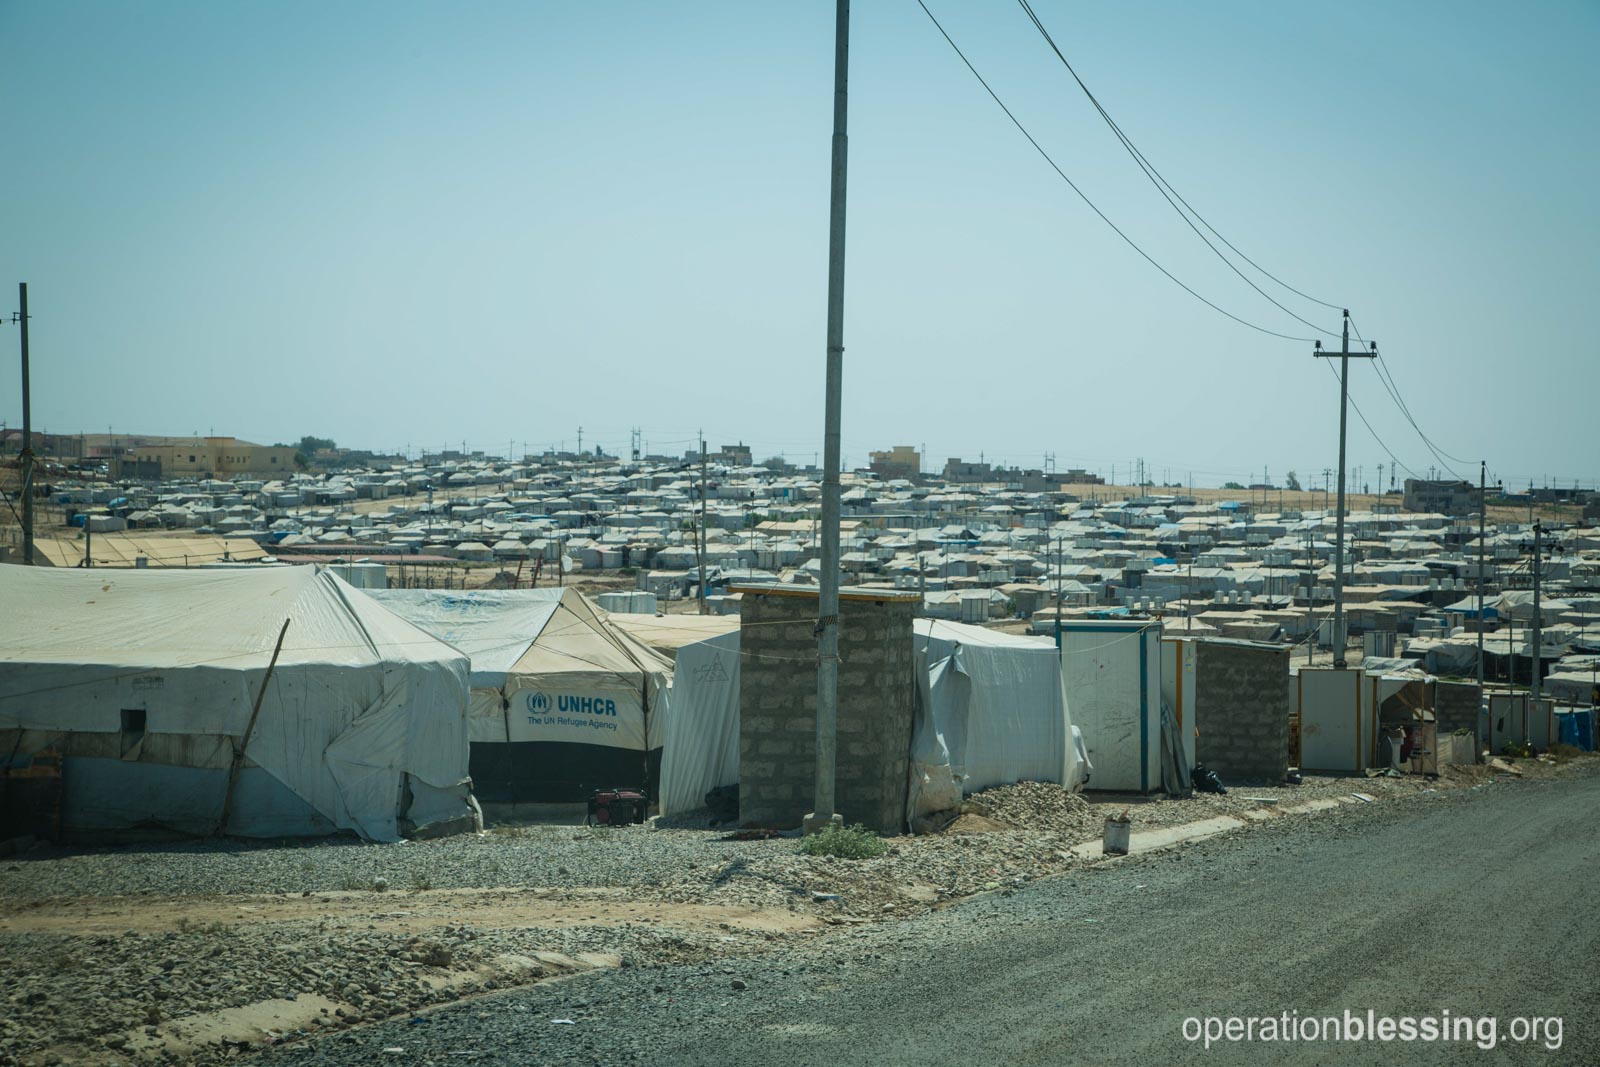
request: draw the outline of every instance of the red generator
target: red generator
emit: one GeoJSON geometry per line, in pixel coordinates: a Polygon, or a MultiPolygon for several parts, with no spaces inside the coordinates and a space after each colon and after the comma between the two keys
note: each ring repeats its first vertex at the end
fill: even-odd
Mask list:
{"type": "Polygon", "coordinates": [[[589,799],[586,825],[609,825],[614,826],[635,824],[644,822],[647,814],[647,799],[641,791],[628,789],[597,790],[589,799]]]}

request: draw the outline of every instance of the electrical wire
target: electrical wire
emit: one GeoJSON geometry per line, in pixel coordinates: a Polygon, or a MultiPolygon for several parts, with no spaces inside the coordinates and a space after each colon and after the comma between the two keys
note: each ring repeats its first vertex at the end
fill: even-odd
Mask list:
{"type": "MultiPolygon", "coordinates": [[[[1392,369],[1388,367],[1380,350],[1374,363],[1380,380],[1403,415],[1441,465],[1458,479],[1466,480],[1446,462],[1446,457],[1461,463],[1470,463],[1471,461],[1452,455],[1436,445],[1422,430],[1401,396],[1398,387],[1393,378],[1392,369]]],[[[1359,342],[1365,345],[1369,344],[1361,337],[1359,329],[1352,317],[1351,327],[1359,342]]]]}
{"type": "Polygon", "coordinates": [[[1306,295],[1283,282],[1242,253],[1195,210],[1188,203],[1153,166],[1120,128],[1077,73],[1053,39],[1027,0],[1017,1],[1051,50],[1071,75],[1076,83],[1152,184],[1174,210],[1218,258],[1253,289],[1275,306],[1301,323],[1330,337],[1337,336],[1336,332],[1320,326],[1300,316],[1267,293],[1247,276],[1202,233],[1190,218],[1190,213],[1229,248],[1268,278],[1305,299],[1340,311],[1342,307],[1306,295]]]}
{"type": "Polygon", "coordinates": [[[916,1],[963,63],[1010,120],[1048,164],[1085,204],[1131,248],[1175,284],[1195,298],[1231,320],[1261,333],[1287,340],[1313,343],[1318,339],[1288,335],[1256,324],[1227,311],[1186,284],[1159,263],[1120,228],[1080,189],[1026,128],[978,71],[927,6],[924,0],[916,1]]]}
{"type": "MultiPolygon", "coordinates": [[[[1369,433],[1394,463],[1413,477],[1420,480],[1420,476],[1408,466],[1400,461],[1373,428],[1356,401],[1346,390],[1346,398],[1369,433]]],[[[1333,370],[1331,363],[1324,364],[1333,375],[1336,381],[1339,380],[1339,373],[1333,370]]]]}

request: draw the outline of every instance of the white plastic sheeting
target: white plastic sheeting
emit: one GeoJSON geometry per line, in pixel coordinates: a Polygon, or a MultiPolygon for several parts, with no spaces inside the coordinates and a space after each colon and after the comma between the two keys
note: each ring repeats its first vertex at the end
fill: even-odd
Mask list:
{"type": "Polygon", "coordinates": [[[706,794],[718,786],[739,784],[739,740],[740,634],[736,631],[683,646],[678,652],[671,695],[673,712],[664,731],[660,793],[661,815],[670,815],[703,807],[706,794]]]}
{"type": "Polygon", "coordinates": [[[908,809],[913,818],[959,805],[961,796],[993,786],[1024,780],[1055,782],[1074,790],[1081,786],[1087,768],[1080,761],[1058,663],[1058,651],[1050,640],[999,633],[980,627],[929,619],[914,620],[920,703],[913,728],[908,809]]]}
{"type": "MultiPolygon", "coordinates": [[[[916,619],[914,633],[919,669],[919,702],[911,740],[910,814],[914,816],[957,806],[962,793],[1021,780],[1060,782],[1072,790],[1080,787],[1089,771],[1086,753],[1069,716],[1053,641],[1004,634],[979,627],[928,619],[916,619]]],[[[735,632],[681,647],[672,688],[672,708],[662,759],[662,814],[700,808],[709,789],[739,781],[739,634],[735,632]]]]}
{"type": "Polygon", "coordinates": [[[335,576],[308,568],[170,570],[69,570],[3,566],[0,580],[0,741],[13,752],[58,747],[69,760],[64,810],[90,820],[67,830],[114,830],[153,823],[194,832],[216,832],[236,745],[245,745],[245,768],[226,830],[263,836],[346,828],[373,840],[395,840],[403,817],[467,812],[467,660],[460,653],[398,618],[335,576]],[[284,620],[290,621],[252,733],[244,735],[284,620]],[[175,785],[182,779],[185,799],[168,804],[162,787],[142,788],[157,780],[175,785]],[[247,784],[261,770],[284,788],[247,784]]]}

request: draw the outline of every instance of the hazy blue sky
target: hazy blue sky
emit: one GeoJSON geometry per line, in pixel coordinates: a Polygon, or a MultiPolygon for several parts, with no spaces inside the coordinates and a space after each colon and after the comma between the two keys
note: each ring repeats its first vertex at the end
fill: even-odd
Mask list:
{"type": "MultiPolygon", "coordinates": [[[[367,448],[575,444],[623,448],[637,425],[653,450],[683,451],[695,433],[809,461],[821,438],[833,7],[829,2],[205,3],[0,0],[0,99],[7,103],[0,185],[0,309],[14,310],[16,280],[31,283],[35,426],[55,431],[218,432],[271,443],[313,432],[367,448]]],[[[1362,333],[1377,338],[1417,421],[1471,478],[1480,455],[1506,481],[1600,475],[1597,295],[1600,291],[1599,4],[1572,2],[1035,2],[1036,9],[1102,103],[1174,186],[1242,251],[1305,293],[1349,306],[1362,333]]],[[[1092,215],[1003,117],[912,0],[857,0],[853,23],[844,439],[848,463],[896,443],[925,444],[935,463],[954,455],[1105,470],[1143,456],[1155,475],[1212,484],[1259,470],[1316,472],[1336,464],[1337,383],[1305,343],[1267,337],[1222,318],[1163,278],[1092,215]]],[[[1072,178],[1163,265],[1231,312],[1284,334],[1312,335],[1229,273],[1164,204],[1010,0],[928,0],[958,43],[1072,178]]],[[[1352,367],[1352,394],[1399,460],[1422,473],[1436,463],[1364,362],[1352,367]]],[[[0,417],[18,423],[15,327],[0,329],[0,417]]],[[[1370,482],[1388,457],[1352,414],[1350,461],[1370,482]]],[[[1335,330],[1338,314],[1265,285],[1300,315],[1335,330]]]]}

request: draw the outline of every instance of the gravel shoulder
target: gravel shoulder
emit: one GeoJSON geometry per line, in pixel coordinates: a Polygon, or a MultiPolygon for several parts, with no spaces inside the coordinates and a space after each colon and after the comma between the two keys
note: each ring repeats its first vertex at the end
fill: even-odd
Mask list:
{"type": "Polygon", "coordinates": [[[952,1059],[988,1063],[1327,1063],[1596,1062],[1600,1057],[1600,1011],[1591,997],[1600,935],[1583,901],[1600,843],[1600,765],[1585,764],[1539,781],[1411,795],[1389,803],[1341,805],[1305,821],[1275,818],[1252,830],[1081,869],[1024,887],[976,896],[902,922],[841,929],[767,953],[589,974],[565,983],[537,985],[431,1013],[420,1022],[389,1022],[263,1053],[259,1063],[327,1067],[404,1063],[679,1064],[782,1063],[792,1067],[930,1063],[952,1059]],[[1380,1015],[1464,1015],[1498,1020],[1493,1051],[1468,1042],[1203,1045],[1183,1038],[1184,1018],[1279,1014],[1316,1018],[1370,1008],[1380,1015]],[[1510,1038],[1513,1018],[1560,1018],[1559,1048],[1510,1038]]]}
{"type": "MultiPolygon", "coordinates": [[[[1089,869],[1070,846],[1097,837],[1105,816],[1129,808],[1138,830],[1364,792],[1381,800],[1439,797],[1496,782],[1483,768],[1465,768],[1441,778],[1311,779],[1299,786],[1254,789],[1176,801],[1101,796],[1090,801],[1029,782],[972,798],[971,812],[945,833],[893,839],[886,854],[870,861],[804,856],[793,839],[735,840],[716,829],[531,827],[408,844],[210,842],[95,850],[40,849],[0,861],[0,994],[11,1006],[0,1018],[0,1063],[219,1062],[252,1048],[392,1017],[407,1017],[459,1000],[593,969],[704,965],[730,958],[784,957],[804,947],[896,927],[976,894],[983,898],[1089,869]]],[[[1588,765],[1561,768],[1519,760],[1531,779],[1583,774],[1588,765]]],[[[1268,820],[1308,828],[1300,817],[1268,820]]]]}

